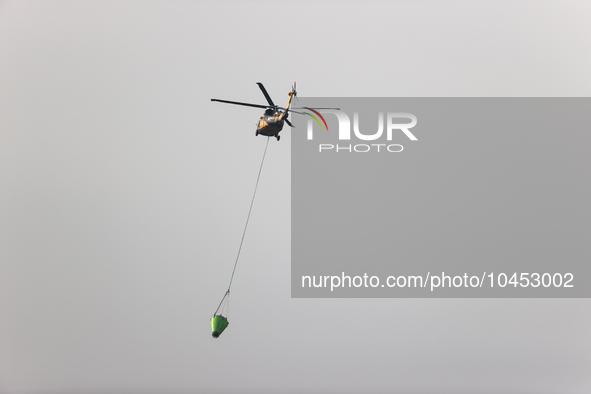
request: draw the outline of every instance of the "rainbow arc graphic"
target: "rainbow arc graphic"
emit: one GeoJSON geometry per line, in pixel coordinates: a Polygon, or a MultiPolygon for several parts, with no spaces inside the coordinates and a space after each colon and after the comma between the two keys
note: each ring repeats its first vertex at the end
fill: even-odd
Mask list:
{"type": "MultiPolygon", "coordinates": [[[[327,132],[328,131],[328,127],[326,122],[323,116],[317,111],[313,109],[308,107],[303,107],[306,109],[311,111],[320,117],[320,118],[326,127],[327,132]]],[[[309,113],[305,112],[303,112],[307,115],[311,116],[319,125],[322,131],[323,128],[322,125],[317,117],[309,113]]]]}

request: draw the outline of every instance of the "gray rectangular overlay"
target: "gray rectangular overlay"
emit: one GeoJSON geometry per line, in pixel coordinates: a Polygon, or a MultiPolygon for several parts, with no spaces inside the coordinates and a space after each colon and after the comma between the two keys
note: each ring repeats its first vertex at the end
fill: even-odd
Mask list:
{"type": "Polygon", "coordinates": [[[341,110],[302,110],[310,115],[293,115],[292,161],[292,297],[383,298],[387,297],[578,298],[591,296],[591,148],[591,98],[300,98],[298,107],[320,108],[337,107],[341,110]]]}

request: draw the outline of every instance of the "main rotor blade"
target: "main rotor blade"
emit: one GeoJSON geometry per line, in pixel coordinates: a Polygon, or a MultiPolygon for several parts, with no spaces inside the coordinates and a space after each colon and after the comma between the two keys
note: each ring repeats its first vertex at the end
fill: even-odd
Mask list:
{"type": "Polygon", "coordinates": [[[287,112],[291,113],[295,113],[299,114],[306,115],[306,113],[295,111],[294,111],[291,109],[290,108],[287,112]]]}
{"type": "Polygon", "coordinates": [[[294,128],[294,127],[288,119],[285,119],[285,121],[290,127],[294,128]]]}
{"type": "Polygon", "coordinates": [[[274,107],[276,106],[269,95],[262,83],[258,82],[257,83],[257,84],[261,90],[269,104],[274,107]]]}
{"type": "Polygon", "coordinates": [[[246,106],[260,108],[269,108],[269,106],[267,105],[260,105],[247,103],[231,101],[216,99],[211,99],[211,101],[213,101],[231,104],[246,106]]]}
{"type": "Polygon", "coordinates": [[[294,108],[297,109],[307,109],[324,110],[322,109],[329,110],[340,110],[340,108],[327,108],[311,107],[306,107],[304,108],[294,108]]]}

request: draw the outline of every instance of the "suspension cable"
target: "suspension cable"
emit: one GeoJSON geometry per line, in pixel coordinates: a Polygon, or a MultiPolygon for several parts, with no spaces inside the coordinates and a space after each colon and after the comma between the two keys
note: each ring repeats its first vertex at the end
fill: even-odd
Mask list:
{"type": "Polygon", "coordinates": [[[268,137],[263,156],[261,162],[254,191],[249,210],[245,226],[240,244],[237,255],[234,267],[232,273],[227,292],[229,295],[231,285],[238,261],[240,254],[245,235],[253,205],[256,194],[264,161],[270,137],[268,137]]]}

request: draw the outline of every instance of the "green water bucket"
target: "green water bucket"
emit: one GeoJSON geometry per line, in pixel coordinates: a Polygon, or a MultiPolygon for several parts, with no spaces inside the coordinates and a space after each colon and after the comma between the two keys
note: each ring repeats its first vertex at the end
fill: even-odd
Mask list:
{"type": "Polygon", "coordinates": [[[218,338],[221,334],[227,327],[229,324],[227,318],[221,315],[215,315],[211,318],[212,334],[213,338],[218,338]]]}

